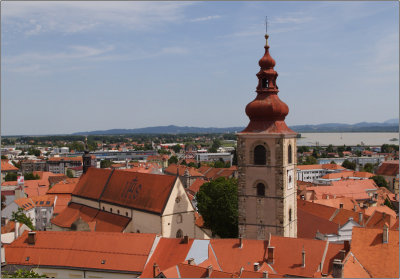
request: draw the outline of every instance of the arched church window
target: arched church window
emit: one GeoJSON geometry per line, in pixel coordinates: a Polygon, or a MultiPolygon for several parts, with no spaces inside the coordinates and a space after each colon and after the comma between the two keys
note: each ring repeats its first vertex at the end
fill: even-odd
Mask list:
{"type": "Polygon", "coordinates": [[[266,163],[266,151],[265,147],[261,145],[257,145],[254,150],[254,164],[257,165],[265,165],[266,163]]]}
{"type": "Polygon", "coordinates": [[[269,83],[268,79],[264,78],[263,80],[262,78],[262,88],[268,88],[269,87],[269,83]]]}
{"type": "Polygon", "coordinates": [[[288,150],[288,164],[291,164],[292,162],[292,147],[289,143],[288,150]]]}
{"type": "Polygon", "coordinates": [[[258,183],[256,187],[257,189],[257,196],[265,196],[265,185],[262,183],[258,183]]]}
{"type": "Polygon", "coordinates": [[[176,238],[182,238],[183,236],[183,231],[180,229],[179,229],[176,234],[176,238]]]}

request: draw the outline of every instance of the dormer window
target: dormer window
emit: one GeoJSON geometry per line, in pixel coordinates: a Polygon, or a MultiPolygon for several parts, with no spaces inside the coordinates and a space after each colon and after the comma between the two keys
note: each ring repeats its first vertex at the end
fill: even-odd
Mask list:
{"type": "Polygon", "coordinates": [[[269,86],[269,80],[264,78],[263,80],[262,78],[262,88],[268,88],[269,86]]]}

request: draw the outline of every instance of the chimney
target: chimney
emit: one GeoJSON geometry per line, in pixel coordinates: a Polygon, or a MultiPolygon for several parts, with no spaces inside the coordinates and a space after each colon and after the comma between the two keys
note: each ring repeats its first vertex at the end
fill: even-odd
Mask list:
{"type": "Polygon", "coordinates": [[[243,248],[243,238],[240,234],[239,239],[239,248],[243,248]]]}
{"type": "Polygon", "coordinates": [[[345,240],[344,243],[344,250],[347,252],[351,251],[350,250],[350,241],[349,240],[345,240]]]}
{"type": "Polygon", "coordinates": [[[188,244],[189,240],[189,238],[186,234],[182,239],[182,242],[180,243],[187,244],[188,244]]]}
{"type": "Polygon", "coordinates": [[[274,247],[268,247],[267,250],[268,248],[268,252],[267,263],[269,263],[273,264],[274,262],[274,247]]]}
{"type": "Polygon", "coordinates": [[[256,262],[253,264],[254,270],[254,271],[258,271],[259,269],[259,264],[260,263],[256,262]]]}
{"type": "Polygon", "coordinates": [[[335,278],[342,278],[343,276],[343,264],[341,260],[339,259],[334,259],[333,264],[333,269],[332,276],[335,278]]]}
{"type": "Polygon", "coordinates": [[[383,243],[388,243],[389,233],[388,227],[386,223],[385,223],[383,227],[383,243]]]}
{"type": "Polygon", "coordinates": [[[305,257],[306,253],[305,252],[304,247],[303,245],[302,256],[302,267],[305,268],[305,257]]]}
{"type": "Polygon", "coordinates": [[[342,261],[344,261],[346,253],[346,251],[344,250],[340,250],[339,253],[341,262],[342,261]]]}
{"type": "Polygon", "coordinates": [[[36,233],[35,231],[32,231],[28,232],[28,244],[33,245],[35,244],[36,238],[36,233]]]}
{"type": "Polygon", "coordinates": [[[207,268],[207,273],[206,277],[209,278],[211,276],[212,270],[212,265],[209,265],[207,268]]]}
{"type": "Polygon", "coordinates": [[[157,278],[155,277],[159,274],[157,274],[158,268],[158,266],[155,262],[153,265],[153,278],[157,278]]]}
{"type": "Polygon", "coordinates": [[[17,239],[19,236],[19,222],[15,221],[15,229],[14,234],[15,238],[13,239],[17,239]]]}
{"type": "Polygon", "coordinates": [[[268,271],[263,271],[263,277],[261,278],[268,278],[268,271]]]}
{"type": "Polygon", "coordinates": [[[363,217],[363,216],[362,212],[359,212],[359,216],[358,220],[359,218],[358,222],[361,226],[362,225],[363,217]]]}
{"type": "Polygon", "coordinates": [[[193,258],[189,258],[187,261],[188,265],[194,265],[194,259],[193,258]]]}

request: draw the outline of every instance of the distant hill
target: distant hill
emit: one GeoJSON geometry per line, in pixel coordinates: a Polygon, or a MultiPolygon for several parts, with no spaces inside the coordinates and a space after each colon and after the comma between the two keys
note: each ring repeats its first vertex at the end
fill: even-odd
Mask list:
{"type": "MultiPolygon", "coordinates": [[[[198,127],[180,126],[170,125],[168,126],[160,126],[131,129],[118,129],[102,130],[82,132],[73,133],[72,135],[112,135],[135,134],[182,134],[195,133],[230,133],[242,131],[245,127],[234,127],[220,128],[210,127],[206,128],[198,127]]],[[[330,123],[311,125],[298,125],[290,126],[290,128],[299,133],[336,132],[399,132],[399,119],[391,119],[381,123],[376,122],[362,122],[354,124],[330,123]]]]}

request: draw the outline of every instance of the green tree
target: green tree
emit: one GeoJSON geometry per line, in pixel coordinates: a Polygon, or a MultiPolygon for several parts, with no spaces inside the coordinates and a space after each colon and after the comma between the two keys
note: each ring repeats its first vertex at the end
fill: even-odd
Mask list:
{"type": "Polygon", "coordinates": [[[352,162],[346,159],[342,164],[343,167],[347,169],[355,170],[356,167],[356,163],[354,162],[352,162]]]}
{"type": "Polygon", "coordinates": [[[1,159],[3,160],[7,160],[9,158],[7,156],[3,155],[1,155],[1,159]]]}
{"type": "Polygon", "coordinates": [[[35,227],[34,227],[31,219],[25,215],[24,211],[22,208],[18,208],[18,210],[17,211],[12,213],[11,221],[18,222],[24,224],[33,231],[35,230],[35,227]]]}
{"type": "Polygon", "coordinates": [[[178,162],[178,158],[175,156],[171,156],[168,161],[169,166],[171,164],[177,164],[178,162]]]}
{"type": "Polygon", "coordinates": [[[381,152],[384,153],[390,153],[394,151],[399,151],[399,147],[398,145],[390,144],[383,144],[381,147],[381,152]]]}
{"type": "Polygon", "coordinates": [[[196,195],[197,205],[198,209],[204,220],[206,227],[210,228],[213,233],[223,238],[236,238],[238,235],[238,211],[237,180],[233,178],[228,179],[221,177],[210,182],[203,184],[196,195]]]}
{"type": "Polygon", "coordinates": [[[40,176],[38,174],[28,173],[24,175],[24,179],[27,180],[39,180],[40,178],[40,176]]]}
{"type": "Polygon", "coordinates": [[[28,149],[28,155],[32,155],[37,156],[37,157],[41,155],[41,154],[40,150],[32,148],[28,149]]]}
{"type": "Polygon", "coordinates": [[[110,166],[114,163],[110,160],[106,159],[105,160],[101,160],[100,163],[100,168],[107,168],[112,167],[110,166]]]}
{"type": "Polygon", "coordinates": [[[395,210],[395,209],[389,199],[388,200],[387,196],[384,202],[384,206],[385,205],[393,210],[395,210]]]}
{"type": "Polygon", "coordinates": [[[181,151],[182,147],[178,144],[175,145],[170,148],[176,153],[179,153],[181,151]]]}
{"type": "Polygon", "coordinates": [[[366,163],[363,168],[363,171],[373,173],[374,166],[372,166],[374,165],[370,163],[366,163]]]}
{"type": "Polygon", "coordinates": [[[224,161],[220,159],[220,160],[215,161],[213,167],[216,168],[223,168],[225,167],[225,163],[224,161]]]}
{"type": "Polygon", "coordinates": [[[306,161],[303,161],[302,165],[310,165],[317,164],[317,161],[315,157],[313,156],[307,156],[305,160],[306,161]]]}
{"type": "Polygon", "coordinates": [[[213,153],[217,153],[218,148],[222,145],[221,144],[220,140],[216,138],[216,140],[215,138],[212,145],[208,150],[208,152],[213,153]]]}
{"type": "Polygon", "coordinates": [[[336,166],[336,162],[333,160],[329,163],[331,164],[335,164],[336,166]]]}
{"type": "Polygon", "coordinates": [[[66,176],[67,174],[67,177],[71,178],[75,177],[73,175],[73,173],[71,169],[67,169],[66,176]]]}
{"type": "Polygon", "coordinates": [[[183,165],[187,165],[187,163],[185,159],[183,159],[180,164],[183,165]]]}
{"type": "Polygon", "coordinates": [[[309,151],[309,147],[307,146],[299,146],[298,149],[298,153],[310,152],[309,151]]]}
{"type": "Polygon", "coordinates": [[[188,165],[189,167],[198,168],[198,165],[196,163],[192,162],[191,161],[188,165]]]}
{"type": "Polygon", "coordinates": [[[380,175],[376,175],[370,178],[374,180],[374,181],[378,187],[383,187],[388,188],[388,186],[387,182],[383,176],[380,175]]]}
{"type": "Polygon", "coordinates": [[[17,181],[17,173],[11,172],[6,174],[4,179],[6,180],[4,181],[17,181]]]}
{"type": "Polygon", "coordinates": [[[158,152],[160,154],[165,155],[169,155],[172,153],[168,150],[164,149],[159,149],[158,152]]]}
{"type": "Polygon", "coordinates": [[[328,153],[334,152],[333,145],[331,144],[330,143],[326,149],[326,152],[330,152],[328,153]]]}
{"type": "Polygon", "coordinates": [[[13,272],[14,273],[3,272],[2,275],[3,278],[46,278],[46,275],[41,275],[32,270],[20,269],[18,269],[13,272]]]}

